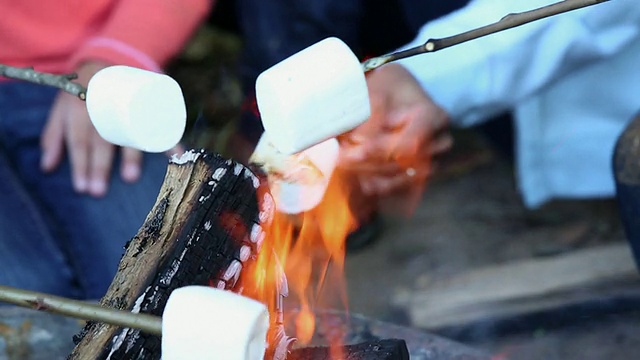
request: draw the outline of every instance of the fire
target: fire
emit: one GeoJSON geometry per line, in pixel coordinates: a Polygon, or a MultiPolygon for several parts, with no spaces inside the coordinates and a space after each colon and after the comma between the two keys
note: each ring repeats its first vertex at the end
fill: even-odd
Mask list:
{"type": "Polygon", "coordinates": [[[296,302],[297,311],[292,319],[286,318],[296,325],[296,336],[300,344],[310,343],[316,327],[323,320],[316,317],[314,311],[321,308],[334,308],[347,309],[344,275],[345,241],[348,234],[355,229],[356,222],[349,205],[349,187],[345,181],[346,177],[339,172],[334,172],[322,202],[314,210],[295,216],[277,214],[268,228],[264,229],[266,234],[261,250],[254,265],[245,271],[242,277],[242,293],[268,305],[273,322],[282,321],[282,317],[278,312],[279,302],[277,289],[288,291],[288,301],[296,302]],[[283,288],[283,281],[289,285],[283,288]],[[287,277],[283,279],[282,270],[287,277]]]}

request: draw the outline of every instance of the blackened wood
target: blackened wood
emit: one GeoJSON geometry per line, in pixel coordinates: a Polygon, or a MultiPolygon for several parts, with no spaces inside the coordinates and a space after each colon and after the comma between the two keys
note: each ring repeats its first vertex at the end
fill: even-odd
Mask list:
{"type": "Polygon", "coordinates": [[[339,358],[332,357],[331,352],[329,347],[310,347],[295,349],[286,360],[410,360],[408,349],[405,341],[400,339],[387,339],[381,340],[343,346],[342,351],[343,356],[339,358]]]}
{"type": "MultiPolygon", "coordinates": [[[[106,295],[100,302],[104,306],[161,316],[170,293],[176,288],[188,285],[207,285],[234,290],[238,273],[225,279],[224,272],[231,268],[241,271],[243,262],[253,261],[259,247],[251,237],[252,228],[260,223],[260,211],[258,203],[258,195],[264,196],[260,180],[248,169],[240,164],[203,151],[191,152],[179,159],[170,163],[156,203],[137,234],[128,244],[115,277],[106,295]],[[249,246],[251,257],[240,259],[241,248],[249,246]]],[[[78,343],[68,359],[160,359],[160,338],[134,329],[123,328],[91,321],[74,340],[78,343]]]]}

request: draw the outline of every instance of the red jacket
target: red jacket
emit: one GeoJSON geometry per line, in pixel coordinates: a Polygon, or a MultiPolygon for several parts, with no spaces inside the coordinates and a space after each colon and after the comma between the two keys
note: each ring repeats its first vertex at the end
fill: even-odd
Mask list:
{"type": "Polygon", "coordinates": [[[158,71],[166,64],[168,60],[179,52],[202,19],[208,14],[213,0],[0,0],[0,63],[15,66],[32,66],[39,71],[57,73],[72,72],[79,63],[88,60],[98,60],[113,64],[123,64],[158,71]]]}

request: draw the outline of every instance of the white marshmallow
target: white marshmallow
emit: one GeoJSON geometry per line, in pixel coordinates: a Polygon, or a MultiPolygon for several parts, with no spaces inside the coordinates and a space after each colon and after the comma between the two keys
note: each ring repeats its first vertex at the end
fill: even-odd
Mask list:
{"type": "Polygon", "coordinates": [[[175,80],[166,75],[131,67],[118,65],[105,68],[96,73],[88,83],[86,103],[90,119],[101,137],[114,144],[122,146],[130,147],[149,152],[161,152],[166,151],[177,145],[183,135],[186,124],[186,108],[183,95],[179,85],[175,80]]]}
{"type": "Polygon", "coordinates": [[[323,197],[332,174],[336,166],[339,153],[339,144],[336,139],[332,138],[294,155],[286,155],[279,152],[271,142],[271,137],[265,133],[261,138],[254,152],[250,158],[250,162],[259,164],[268,175],[270,191],[274,198],[277,211],[289,214],[295,214],[310,210],[317,206],[323,197]]]}
{"type": "Polygon", "coordinates": [[[366,121],[370,114],[370,106],[367,87],[362,67],[357,58],[345,43],[336,38],[327,38],[289,57],[260,74],[256,83],[256,98],[263,125],[273,144],[283,154],[294,154],[321,142],[349,131],[366,121]]]}
{"type": "Polygon", "coordinates": [[[188,286],[172,291],[164,310],[162,320],[162,336],[161,343],[163,360],[208,360],[212,359],[237,360],[263,360],[266,347],[266,338],[269,325],[269,314],[265,305],[252,299],[228,291],[202,286],[188,286]]]}

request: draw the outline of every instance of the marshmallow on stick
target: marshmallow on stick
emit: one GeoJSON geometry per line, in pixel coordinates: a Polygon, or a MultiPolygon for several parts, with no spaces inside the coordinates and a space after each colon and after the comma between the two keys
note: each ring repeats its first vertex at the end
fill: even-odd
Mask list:
{"type": "Polygon", "coordinates": [[[267,173],[271,192],[274,198],[278,211],[289,214],[298,214],[312,209],[318,205],[322,199],[336,165],[339,153],[339,142],[334,138],[326,140],[299,153],[291,155],[287,155],[278,151],[272,143],[268,134],[264,133],[260,139],[256,148],[249,161],[258,165],[267,173]]]}
{"type": "Polygon", "coordinates": [[[312,146],[349,131],[366,121],[370,114],[370,106],[367,87],[362,66],[355,55],[345,43],[336,38],[327,38],[293,55],[261,73],[256,82],[256,95],[257,103],[265,130],[274,146],[282,153],[288,155],[300,152],[312,146]]]}
{"type": "Polygon", "coordinates": [[[162,360],[211,360],[215,359],[234,360],[263,360],[265,352],[269,322],[269,314],[265,305],[257,301],[228,291],[202,286],[186,286],[173,291],[168,300],[162,316],[162,360]]]}
{"type": "Polygon", "coordinates": [[[98,71],[88,82],[86,102],[90,119],[101,137],[116,145],[135,148],[147,152],[164,152],[178,144],[182,137],[186,126],[186,108],[184,98],[179,85],[174,79],[166,75],[127,66],[111,66],[98,71]]]}

